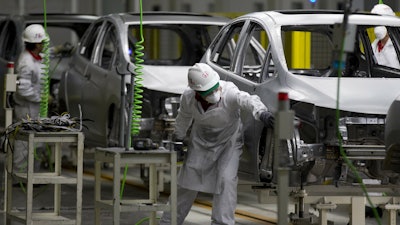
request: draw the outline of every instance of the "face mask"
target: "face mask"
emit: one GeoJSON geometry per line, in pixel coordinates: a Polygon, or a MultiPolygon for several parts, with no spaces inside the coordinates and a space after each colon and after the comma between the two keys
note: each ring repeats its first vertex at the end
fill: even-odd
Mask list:
{"type": "Polygon", "coordinates": [[[378,26],[374,28],[374,32],[377,39],[379,40],[383,39],[386,35],[387,34],[387,30],[385,26],[378,26]]]}
{"type": "Polygon", "coordinates": [[[206,101],[212,104],[214,104],[218,102],[219,102],[219,101],[221,97],[221,92],[219,91],[217,91],[209,95],[205,98],[206,101]]]}

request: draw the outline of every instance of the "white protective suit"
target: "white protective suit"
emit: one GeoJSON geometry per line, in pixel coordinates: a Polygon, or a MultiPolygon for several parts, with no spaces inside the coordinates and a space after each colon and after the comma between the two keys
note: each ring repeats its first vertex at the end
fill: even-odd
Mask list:
{"type": "MultiPolygon", "coordinates": [[[[181,97],[181,102],[179,112],[176,120],[175,135],[183,140],[190,125],[192,125],[188,147],[188,153],[183,165],[178,176],[178,224],[181,225],[188,213],[199,191],[214,194],[213,198],[212,225],[235,225],[234,212],[236,207],[237,193],[237,172],[243,143],[241,130],[242,126],[240,118],[240,110],[247,110],[252,113],[257,120],[262,112],[267,111],[266,106],[260,101],[259,97],[239,90],[232,82],[219,81],[222,88],[221,99],[218,103],[212,106],[206,111],[204,111],[199,101],[195,100],[195,91],[191,89],[185,90],[181,97]]],[[[170,212],[165,212],[159,224],[165,225],[170,224],[170,212]]]]}
{"type": "MultiPolygon", "coordinates": [[[[43,65],[41,60],[34,58],[29,51],[25,50],[21,53],[18,59],[16,68],[19,84],[17,87],[17,91],[13,94],[14,102],[15,102],[14,109],[14,121],[16,122],[22,119],[27,119],[27,115],[33,119],[38,119],[40,114],[41,86],[42,69],[43,65]]],[[[15,145],[14,154],[14,170],[20,172],[25,166],[27,158],[27,151],[26,142],[20,141],[16,141],[15,145]]]]}
{"type": "Polygon", "coordinates": [[[400,69],[400,64],[394,47],[392,42],[390,38],[389,38],[382,50],[379,53],[378,48],[378,39],[376,39],[372,42],[371,46],[372,48],[378,64],[398,69],[400,69]]]}

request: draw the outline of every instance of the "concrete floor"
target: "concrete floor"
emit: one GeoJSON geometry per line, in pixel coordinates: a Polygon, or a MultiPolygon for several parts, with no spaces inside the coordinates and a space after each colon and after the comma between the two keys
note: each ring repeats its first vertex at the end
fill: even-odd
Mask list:
{"type": "MultiPolygon", "coordinates": [[[[272,221],[276,221],[277,215],[277,209],[276,204],[263,204],[258,202],[258,194],[251,187],[253,184],[241,181],[238,187],[238,203],[237,210],[238,212],[251,215],[257,218],[268,219],[272,221]]],[[[83,204],[82,225],[94,225],[94,181],[93,170],[94,164],[92,159],[85,159],[84,168],[86,172],[83,178],[83,204]]],[[[146,186],[139,177],[140,172],[138,168],[129,168],[128,173],[127,184],[124,191],[124,196],[135,198],[145,198],[147,194],[146,186]]],[[[52,185],[46,185],[34,188],[34,211],[41,212],[53,209],[53,189],[52,185]]],[[[193,207],[183,225],[199,225],[210,224],[211,211],[209,207],[196,203],[193,207]]],[[[75,217],[75,189],[73,185],[62,185],[62,215],[71,218],[75,217]]],[[[349,220],[349,206],[340,206],[335,210],[328,214],[328,219],[336,225],[346,225],[349,220]]],[[[139,222],[148,217],[148,213],[142,213],[133,212],[131,213],[122,213],[121,218],[120,225],[144,224],[148,224],[147,220],[141,223],[139,222]]],[[[1,187],[0,204],[1,204],[0,217],[0,224],[4,224],[4,214],[3,207],[4,203],[3,184],[4,154],[0,154],[1,187]]],[[[25,210],[25,192],[20,188],[15,188],[14,201],[13,205],[20,210],[25,210]]],[[[236,218],[236,225],[246,225],[269,224],[264,221],[254,220],[237,215],[236,218]]],[[[101,216],[102,225],[108,225],[112,224],[112,213],[107,211],[102,211],[101,216]]],[[[112,181],[103,183],[102,190],[105,196],[112,193],[112,181]]],[[[211,195],[204,194],[200,194],[198,198],[199,202],[211,202],[211,195]]],[[[168,198],[168,193],[161,193],[159,197],[160,202],[166,202],[168,198]]],[[[367,219],[366,224],[371,225],[378,224],[374,219],[367,219]]],[[[105,177],[111,176],[111,168],[105,171],[105,177]]],[[[294,212],[294,205],[289,205],[289,212],[294,212]]],[[[397,224],[400,224],[400,219],[397,217],[397,224]]],[[[12,225],[16,225],[21,223],[13,222],[12,225]]],[[[319,212],[311,210],[317,215],[319,212]]],[[[157,213],[161,215],[162,211],[157,213]]]]}
{"type": "MultiPolygon", "coordinates": [[[[94,161],[91,159],[85,160],[84,167],[85,172],[83,177],[82,216],[82,225],[93,225],[95,220],[94,207],[94,161]]],[[[124,192],[124,197],[129,198],[138,198],[140,199],[147,198],[147,187],[140,178],[140,169],[133,167],[128,169],[128,174],[124,192]]],[[[34,212],[47,212],[53,210],[54,206],[53,193],[54,185],[44,185],[39,187],[34,187],[34,201],[33,208],[34,212]]],[[[253,203],[256,199],[256,194],[242,192],[238,194],[240,198],[246,199],[238,209],[244,211],[251,211],[256,217],[267,218],[275,218],[275,213],[274,209],[268,209],[261,204],[253,203]]],[[[61,215],[73,219],[76,215],[75,211],[76,207],[76,189],[74,185],[62,184],[61,209],[61,215]]],[[[210,224],[211,213],[210,208],[200,203],[196,203],[189,214],[185,221],[184,225],[210,224]]],[[[121,213],[120,225],[125,225],[139,224],[140,221],[144,220],[141,224],[150,224],[145,220],[150,214],[142,212],[134,212],[130,213],[121,213]]],[[[20,187],[14,187],[13,202],[13,208],[21,211],[25,211],[26,197],[24,190],[20,187]]],[[[5,224],[4,213],[4,164],[5,154],[0,154],[1,187],[0,204],[1,204],[0,215],[0,224],[5,224]]],[[[112,190],[112,182],[106,178],[112,177],[112,168],[103,169],[105,180],[102,184],[102,197],[111,196],[112,190]]],[[[265,222],[261,222],[238,216],[236,224],[243,225],[266,224],[265,222]]],[[[112,215],[110,211],[103,210],[101,214],[101,220],[103,225],[108,225],[112,224],[112,215]]],[[[211,195],[204,194],[200,194],[198,200],[207,203],[211,202],[211,195]]],[[[168,190],[159,194],[159,201],[163,203],[167,202],[168,198],[168,190]]],[[[250,185],[239,185],[239,190],[250,187],[250,185]]],[[[65,169],[72,176],[74,171],[65,169]]],[[[12,225],[22,224],[13,220],[12,225]]],[[[168,184],[166,184],[164,189],[168,189],[168,184]]],[[[160,217],[162,212],[157,213],[160,217]]]]}

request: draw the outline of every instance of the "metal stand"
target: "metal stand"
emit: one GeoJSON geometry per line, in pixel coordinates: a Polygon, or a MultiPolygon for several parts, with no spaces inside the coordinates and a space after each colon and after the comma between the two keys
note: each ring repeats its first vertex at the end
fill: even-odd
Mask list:
{"type": "Polygon", "coordinates": [[[177,213],[177,195],[176,178],[177,174],[176,163],[176,152],[163,149],[157,150],[149,150],[145,151],[131,150],[128,151],[124,148],[97,148],[95,152],[95,224],[100,225],[101,223],[100,213],[102,208],[112,210],[113,214],[113,225],[119,225],[120,221],[120,212],[126,212],[139,211],[151,213],[150,220],[150,224],[153,225],[157,224],[156,217],[156,211],[170,211],[171,215],[171,224],[176,225],[177,213]],[[144,164],[149,166],[149,199],[122,199],[120,195],[121,167],[137,164],[144,164]],[[158,192],[157,181],[157,170],[156,166],[160,164],[169,164],[171,173],[171,192],[169,204],[161,204],[157,203],[158,192]],[[101,197],[101,165],[105,162],[113,164],[113,194],[112,199],[108,200],[101,197]]]}
{"type": "Polygon", "coordinates": [[[274,148],[274,170],[277,171],[278,181],[278,185],[277,189],[278,193],[278,225],[288,225],[288,208],[289,198],[287,194],[289,189],[289,173],[290,169],[288,166],[281,162],[282,157],[284,157],[280,151],[279,147],[279,143],[283,140],[289,139],[293,138],[294,122],[294,112],[290,110],[289,99],[288,94],[284,92],[278,92],[278,110],[276,113],[276,122],[274,132],[274,137],[275,141],[274,148]]]}
{"type": "MultiPolygon", "coordinates": [[[[365,224],[365,206],[367,205],[367,201],[361,190],[356,186],[342,186],[338,188],[331,185],[315,185],[306,187],[307,191],[301,189],[300,191],[293,187],[289,188],[289,203],[295,205],[299,204],[299,199],[301,196],[303,204],[308,205],[306,206],[314,205],[319,212],[319,217],[318,221],[314,221],[314,218],[310,217],[308,218],[308,222],[302,223],[295,221],[295,224],[310,224],[327,225],[328,223],[327,213],[333,211],[340,205],[349,205],[351,211],[349,212],[350,224],[365,224]]],[[[399,193],[395,190],[399,187],[394,185],[388,186],[378,185],[374,187],[369,185],[368,190],[372,193],[382,193],[381,195],[373,194],[369,197],[375,206],[380,207],[384,210],[382,221],[385,222],[381,224],[396,225],[396,215],[400,207],[400,198],[399,193]]],[[[274,195],[275,189],[257,189],[260,203],[276,204],[278,201],[278,196],[274,195]]]]}
{"type": "Polygon", "coordinates": [[[82,186],[84,137],[81,132],[43,132],[21,131],[16,134],[14,139],[9,141],[19,140],[28,142],[28,164],[27,171],[22,173],[13,171],[13,152],[10,148],[7,152],[7,189],[5,198],[7,203],[6,208],[6,224],[10,225],[12,220],[14,219],[27,225],[40,224],[52,224],[56,225],[63,224],[74,224],[81,225],[82,203],[82,186]],[[33,212],[33,184],[54,184],[54,208],[53,212],[39,213],[33,212]],[[50,149],[54,150],[54,172],[34,172],[34,149],[36,143],[49,143],[55,145],[50,149]],[[67,177],[62,174],[61,165],[61,143],[77,143],[77,151],[78,159],[76,173],[76,177],[67,177]],[[70,219],[61,215],[61,184],[76,184],[76,219],[70,219]],[[12,209],[13,180],[26,183],[26,211],[20,212],[12,209]]]}
{"type": "MultiPolygon", "coordinates": [[[[12,124],[13,116],[13,109],[11,105],[6,103],[10,102],[8,100],[8,98],[12,95],[10,94],[16,92],[17,80],[17,76],[14,72],[14,62],[8,62],[7,65],[7,74],[5,74],[4,79],[3,107],[5,111],[5,122],[4,127],[5,129],[12,124]]],[[[7,172],[6,174],[7,165],[8,164],[4,163],[4,179],[2,185],[3,190],[4,188],[4,193],[7,193],[7,185],[5,184],[7,179],[7,172]]],[[[3,146],[5,152],[7,150],[8,140],[5,140],[3,146]]],[[[6,211],[7,203],[6,199],[4,199],[3,210],[6,211]]]]}

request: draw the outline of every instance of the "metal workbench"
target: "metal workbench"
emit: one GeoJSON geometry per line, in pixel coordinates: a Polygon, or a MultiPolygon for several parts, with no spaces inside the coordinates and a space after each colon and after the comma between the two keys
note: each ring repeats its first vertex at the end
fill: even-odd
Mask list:
{"type": "Polygon", "coordinates": [[[163,148],[156,150],[144,150],[140,151],[131,149],[127,150],[124,148],[96,148],[95,153],[95,224],[100,225],[101,220],[100,215],[101,209],[105,209],[112,210],[113,216],[113,225],[119,225],[121,212],[132,212],[137,211],[146,212],[150,212],[150,224],[153,225],[157,224],[156,211],[169,211],[171,214],[171,224],[176,225],[176,219],[177,192],[176,183],[176,174],[177,170],[176,161],[176,152],[167,150],[163,148]],[[145,165],[149,167],[149,199],[129,199],[121,198],[120,194],[121,182],[121,167],[130,166],[135,165],[145,165]],[[158,196],[157,175],[157,166],[168,164],[171,172],[170,190],[170,199],[169,204],[160,204],[157,200],[158,196]],[[101,194],[102,179],[101,172],[103,163],[113,164],[113,190],[112,199],[106,199],[101,194]]]}
{"type": "Polygon", "coordinates": [[[81,225],[82,203],[82,185],[83,163],[84,137],[83,133],[79,132],[37,132],[20,130],[9,139],[11,147],[15,140],[27,141],[27,148],[28,154],[26,171],[13,171],[13,149],[9,148],[7,152],[6,177],[6,189],[5,193],[6,209],[6,225],[11,224],[11,220],[15,220],[28,225],[38,224],[71,225],[81,225]],[[47,212],[33,212],[33,186],[36,184],[50,184],[54,185],[54,210],[47,212]],[[34,159],[35,146],[39,143],[45,143],[54,153],[54,171],[46,172],[40,172],[34,171],[34,159]],[[63,216],[61,210],[61,184],[76,184],[76,219],[71,219],[63,216]],[[62,143],[69,143],[76,146],[77,154],[76,177],[65,176],[62,172],[61,161],[62,156],[61,147],[62,143]],[[26,184],[26,211],[19,211],[13,208],[13,203],[12,199],[13,191],[13,184],[15,180],[26,184]]]}

